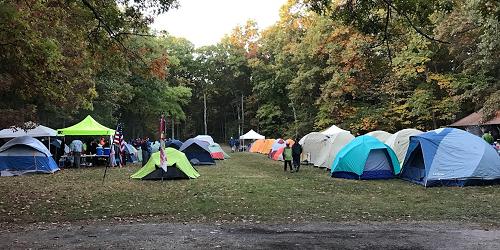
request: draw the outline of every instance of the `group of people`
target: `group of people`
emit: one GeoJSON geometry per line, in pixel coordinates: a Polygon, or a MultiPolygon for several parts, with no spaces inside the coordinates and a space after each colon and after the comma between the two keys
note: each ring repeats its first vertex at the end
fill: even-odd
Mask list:
{"type": "Polygon", "coordinates": [[[295,143],[290,148],[290,144],[287,142],[282,154],[282,155],[284,162],[284,170],[286,173],[287,169],[288,165],[291,173],[295,172],[299,172],[300,166],[300,158],[302,151],[302,147],[298,142],[298,138],[295,143]],[[293,167],[292,165],[293,162],[293,167]]]}
{"type": "Polygon", "coordinates": [[[240,144],[239,140],[237,140],[232,137],[231,137],[228,144],[229,144],[230,148],[231,148],[231,152],[233,153],[239,149],[240,144]]]}

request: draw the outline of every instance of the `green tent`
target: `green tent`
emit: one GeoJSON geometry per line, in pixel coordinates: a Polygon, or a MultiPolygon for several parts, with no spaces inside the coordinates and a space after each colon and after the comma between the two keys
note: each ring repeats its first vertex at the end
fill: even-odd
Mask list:
{"type": "Polygon", "coordinates": [[[160,163],[160,152],[157,152],[151,155],[151,157],[147,163],[139,170],[130,177],[134,179],[150,180],[154,180],[185,179],[193,179],[197,178],[201,175],[194,169],[185,155],[185,154],[173,148],[166,148],[165,150],[167,157],[167,163],[168,165],[166,173],[162,168],[159,167],[160,163]]]}
{"type": "Polygon", "coordinates": [[[114,135],[115,131],[115,130],[106,127],[95,121],[89,114],[85,119],[78,123],[72,126],[66,128],[60,129],[57,130],[59,135],[65,136],[66,135],[114,135]]]}

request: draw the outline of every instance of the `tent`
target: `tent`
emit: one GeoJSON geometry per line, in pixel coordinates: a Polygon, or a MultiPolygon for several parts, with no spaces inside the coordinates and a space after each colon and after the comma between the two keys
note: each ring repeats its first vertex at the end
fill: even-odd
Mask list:
{"type": "Polygon", "coordinates": [[[272,148],[273,143],[274,145],[275,139],[265,139],[264,145],[262,147],[260,151],[261,154],[266,154],[266,155],[270,153],[272,148]]]}
{"type": "Polygon", "coordinates": [[[155,141],[151,143],[151,153],[154,153],[159,152],[160,147],[160,143],[159,141],[155,141]]]}
{"type": "Polygon", "coordinates": [[[323,131],[321,131],[322,134],[327,135],[331,135],[339,133],[343,133],[345,132],[349,133],[351,132],[340,128],[335,125],[332,125],[332,126],[323,131]]]}
{"type": "Polygon", "coordinates": [[[207,142],[191,138],[184,142],[179,150],[185,153],[191,164],[196,165],[214,165],[215,162],[211,155],[209,148],[209,144],[207,142]]]}
{"type": "Polygon", "coordinates": [[[138,162],[138,152],[136,148],[135,148],[130,144],[126,143],[125,146],[125,151],[124,149],[127,158],[127,162],[131,162],[134,163],[138,162]]]}
{"type": "Polygon", "coordinates": [[[385,131],[379,130],[375,131],[373,131],[366,134],[367,135],[371,136],[381,141],[381,142],[385,142],[392,134],[385,131]]]}
{"type": "Polygon", "coordinates": [[[282,139],[276,139],[272,145],[271,148],[271,152],[270,150],[269,156],[270,158],[274,158],[273,156],[276,152],[277,151],[281,148],[287,147],[286,146],[286,141],[282,139]]]}
{"type": "Polygon", "coordinates": [[[255,141],[251,146],[249,151],[253,153],[258,153],[260,152],[262,148],[265,143],[265,139],[259,139],[255,141]]]}
{"type": "Polygon", "coordinates": [[[52,173],[59,170],[59,169],[51,154],[45,146],[40,141],[29,136],[23,136],[12,139],[1,147],[0,148],[0,175],[4,176],[21,175],[27,173],[52,173]]]}
{"type": "Polygon", "coordinates": [[[215,143],[212,137],[208,135],[199,135],[194,138],[194,139],[201,140],[199,141],[204,141],[208,143],[210,145],[215,143]]]}
{"type": "Polygon", "coordinates": [[[115,134],[115,130],[106,127],[95,121],[89,114],[85,119],[78,123],[72,126],[66,128],[60,129],[57,130],[59,135],[106,135],[110,136],[115,134]]]}
{"type": "Polygon", "coordinates": [[[230,157],[220,146],[219,144],[215,143],[209,145],[208,148],[213,159],[220,160],[229,159],[230,157]]]}
{"type": "Polygon", "coordinates": [[[301,139],[303,148],[303,160],[318,167],[324,167],[330,169],[333,161],[337,153],[347,144],[355,137],[348,132],[343,130],[335,134],[330,135],[326,135],[322,133],[314,132],[308,134],[301,139]]]}
{"type": "Polygon", "coordinates": [[[252,129],[250,131],[243,135],[238,138],[241,140],[250,140],[265,139],[265,136],[259,134],[252,129]]]}
{"type": "Polygon", "coordinates": [[[171,147],[176,149],[179,150],[183,143],[182,141],[173,139],[174,140],[170,140],[166,142],[165,143],[165,147],[171,147]]]}
{"type": "Polygon", "coordinates": [[[460,186],[491,182],[500,180],[500,157],[491,145],[487,144],[483,139],[460,129],[448,128],[442,128],[410,137],[410,143],[402,169],[401,178],[420,184],[427,187],[444,185],[449,186],[460,186]]]}
{"type": "Polygon", "coordinates": [[[0,138],[14,138],[27,135],[33,137],[56,137],[57,135],[57,131],[48,127],[41,125],[39,125],[32,129],[24,130],[23,129],[18,127],[14,128],[9,128],[1,130],[0,131],[0,138]]]}
{"type": "Polygon", "coordinates": [[[400,172],[400,166],[396,155],[392,149],[374,137],[367,135],[357,137],[340,150],[335,159],[331,169],[332,177],[352,179],[383,179],[392,178],[400,172]]]}
{"type": "Polygon", "coordinates": [[[396,154],[399,162],[402,167],[402,163],[403,164],[409,144],[410,138],[410,136],[412,136],[417,135],[423,133],[422,131],[415,129],[403,129],[390,136],[385,142],[385,144],[392,148],[396,154]]]}
{"type": "Polygon", "coordinates": [[[144,166],[130,177],[134,179],[149,180],[162,180],[185,179],[197,179],[200,175],[192,166],[187,158],[185,154],[173,148],[166,148],[165,151],[167,158],[167,171],[165,172],[163,168],[159,167],[160,163],[160,154],[159,152],[152,154],[150,159],[144,166]]]}

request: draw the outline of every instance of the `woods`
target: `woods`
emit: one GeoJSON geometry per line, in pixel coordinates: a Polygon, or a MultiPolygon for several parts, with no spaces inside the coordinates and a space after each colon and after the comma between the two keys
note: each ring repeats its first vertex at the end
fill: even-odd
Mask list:
{"type": "Polygon", "coordinates": [[[30,120],[61,128],[90,114],[110,128],[120,121],[125,124],[126,136],[133,137],[155,134],[159,114],[166,113],[170,127],[175,122],[175,137],[185,138],[204,133],[204,101],[206,97],[207,133],[222,141],[252,128],[269,137],[296,136],[334,124],[359,134],[378,129],[390,131],[413,127],[423,130],[444,126],[474,111],[483,109],[485,116],[490,116],[500,109],[500,42],[498,35],[500,28],[500,2],[491,0],[334,1],[318,0],[289,0],[280,10],[280,21],[262,31],[253,20],[236,28],[217,44],[198,48],[186,39],[174,37],[165,32],[156,32],[148,28],[154,17],[143,13],[162,13],[178,5],[176,1],[59,1],[0,1],[0,127],[20,125],[30,120]]]}

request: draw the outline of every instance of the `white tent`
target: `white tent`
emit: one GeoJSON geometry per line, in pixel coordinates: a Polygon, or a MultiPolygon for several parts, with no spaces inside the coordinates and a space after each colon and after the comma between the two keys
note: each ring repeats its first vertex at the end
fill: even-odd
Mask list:
{"type": "Polygon", "coordinates": [[[350,131],[344,130],[340,128],[335,125],[332,125],[332,126],[325,130],[320,133],[327,135],[332,135],[342,132],[346,132],[350,133],[350,131]]]}
{"type": "Polygon", "coordinates": [[[210,146],[211,145],[215,143],[212,137],[208,135],[199,135],[194,138],[195,139],[207,142],[210,146]]]}
{"type": "Polygon", "coordinates": [[[241,138],[238,139],[243,140],[250,140],[265,139],[265,136],[259,134],[252,129],[253,130],[251,130],[245,134],[239,137],[241,138]]]}
{"type": "Polygon", "coordinates": [[[380,130],[374,131],[373,131],[366,134],[376,138],[377,139],[382,142],[385,142],[392,134],[385,131],[380,130]]]}
{"type": "Polygon", "coordinates": [[[30,129],[26,131],[20,128],[16,128],[14,129],[10,128],[4,129],[0,131],[0,138],[15,138],[28,135],[28,136],[35,137],[53,137],[57,136],[57,131],[55,130],[42,125],[40,125],[32,129],[30,129]]]}
{"type": "Polygon", "coordinates": [[[419,134],[423,133],[422,131],[415,129],[403,129],[394,134],[387,139],[384,143],[393,149],[397,156],[400,165],[403,165],[409,145],[410,140],[410,136],[418,135],[419,134]]]}
{"type": "Polygon", "coordinates": [[[354,139],[354,136],[347,131],[343,131],[330,135],[326,135],[320,132],[313,132],[308,134],[301,139],[299,143],[303,146],[303,159],[314,166],[319,167],[331,168],[332,163],[340,149],[354,139]]]}

